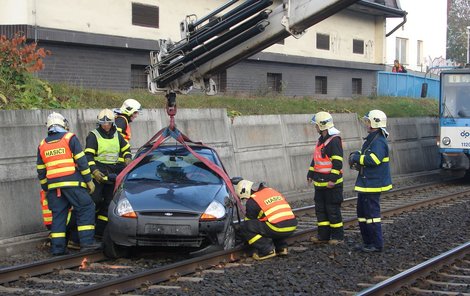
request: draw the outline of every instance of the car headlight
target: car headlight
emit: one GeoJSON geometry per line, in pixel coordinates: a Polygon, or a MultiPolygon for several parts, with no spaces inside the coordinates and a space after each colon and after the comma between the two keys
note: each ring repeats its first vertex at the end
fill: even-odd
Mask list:
{"type": "Polygon", "coordinates": [[[137,214],[134,211],[130,203],[127,198],[123,198],[119,200],[115,210],[116,214],[121,217],[132,218],[137,218],[137,214]]]}
{"type": "Polygon", "coordinates": [[[450,144],[451,143],[451,139],[448,137],[444,137],[442,140],[443,145],[447,145],[446,146],[450,144]]]}
{"type": "Polygon", "coordinates": [[[217,201],[213,201],[208,207],[204,213],[201,216],[200,220],[214,220],[223,218],[225,216],[226,212],[224,205],[217,201]]]}

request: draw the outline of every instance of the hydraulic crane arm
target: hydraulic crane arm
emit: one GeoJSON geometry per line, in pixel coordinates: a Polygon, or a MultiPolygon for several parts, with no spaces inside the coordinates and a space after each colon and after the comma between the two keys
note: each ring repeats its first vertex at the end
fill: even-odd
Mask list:
{"type": "Polygon", "coordinates": [[[151,63],[149,67],[148,82],[149,90],[153,93],[164,91],[185,93],[193,86],[204,89],[209,95],[216,92],[215,86],[210,83],[210,76],[233,65],[250,56],[292,35],[297,38],[301,36],[306,29],[350,6],[360,0],[283,0],[282,4],[272,9],[268,8],[272,5],[272,0],[247,0],[221,16],[215,16],[239,1],[232,0],[199,20],[194,20],[192,16],[187,16],[181,25],[182,40],[176,43],[166,40],[159,40],[160,50],[151,53],[151,63]]]}

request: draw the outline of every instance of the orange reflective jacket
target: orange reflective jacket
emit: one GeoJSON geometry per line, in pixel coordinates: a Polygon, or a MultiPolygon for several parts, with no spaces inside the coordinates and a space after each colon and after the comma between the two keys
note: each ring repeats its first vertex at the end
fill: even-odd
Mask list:
{"type": "Polygon", "coordinates": [[[323,174],[329,174],[331,171],[333,165],[331,160],[328,155],[324,154],[324,156],[322,152],[324,148],[324,147],[328,145],[335,137],[339,137],[336,135],[329,137],[324,143],[319,144],[319,140],[317,143],[314,152],[313,156],[314,162],[314,172],[320,173],[323,174]]]}
{"type": "Polygon", "coordinates": [[[116,117],[120,117],[124,119],[126,123],[126,129],[124,132],[122,129],[118,128],[118,129],[121,133],[125,140],[126,139],[129,143],[131,136],[131,130],[130,125],[127,118],[126,117],[121,115],[117,115],[116,117]]]}
{"type": "Polygon", "coordinates": [[[41,190],[40,193],[41,202],[43,219],[44,225],[47,226],[52,224],[52,211],[50,211],[48,207],[48,203],[46,198],[46,194],[44,190],[41,190]]]}
{"type": "Polygon", "coordinates": [[[259,220],[263,221],[267,221],[273,224],[288,220],[296,218],[291,209],[291,208],[283,196],[278,192],[271,188],[264,188],[251,196],[260,207],[263,212],[265,216],[259,220]]]}
{"type": "Polygon", "coordinates": [[[48,143],[44,140],[41,141],[39,148],[41,157],[46,167],[46,175],[47,179],[52,179],[67,176],[74,174],[76,170],[72,152],[69,145],[70,139],[75,134],[71,133],[66,133],[61,139],[55,142],[48,143]]]}

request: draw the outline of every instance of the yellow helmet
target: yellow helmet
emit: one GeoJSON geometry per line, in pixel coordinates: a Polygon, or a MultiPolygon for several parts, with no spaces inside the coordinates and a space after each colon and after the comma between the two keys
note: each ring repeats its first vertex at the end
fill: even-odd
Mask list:
{"type": "Polygon", "coordinates": [[[364,119],[366,119],[370,121],[372,129],[373,128],[384,128],[386,127],[387,117],[385,113],[383,111],[379,110],[370,110],[364,117],[364,119]]]}
{"type": "Polygon", "coordinates": [[[67,120],[64,116],[59,113],[55,112],[52,112],[47,118],[47,120],[46,125],[48,129],[52,127],[53,126],[58,126],[62,127],[67,130],[69,129],[68,121],[67,120]]]}
{"type": "Polygon", "coordinates": [[[140,112],[142,110],[141,105],[137,100],[133,99],[128,99],[124,101],[120,109],[120,112],[125,115],[130,116],[136,112],[140,112]]]}
{"type": "Polygon", "coordinates": [[[326,130],[330,128],[334,127],[333,119],[330,113],[322,111],[317,113],[312,117],[311,123],[314,124],[315,124],[319,127],[320,131],[326,130]]]}
{"type": "Polygon", "coordinates": [[[100,111],[97,117],[98,122],[99,124],[110,123],[114,123],[115,121],[115,116],[113,112],[109,109],[104,109],[100,111]]]}

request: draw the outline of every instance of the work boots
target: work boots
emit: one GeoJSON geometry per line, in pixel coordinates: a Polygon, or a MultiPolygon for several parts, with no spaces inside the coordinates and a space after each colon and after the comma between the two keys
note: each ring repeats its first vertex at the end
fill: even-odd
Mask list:
{"type": "Polygon", "coordinates": [[[102,248],[102,243],[94,242],[95,243],[85,245],[83,244],[80,245],[80,252],[92,251],[97,250],[101,250],[102,248]]]}

